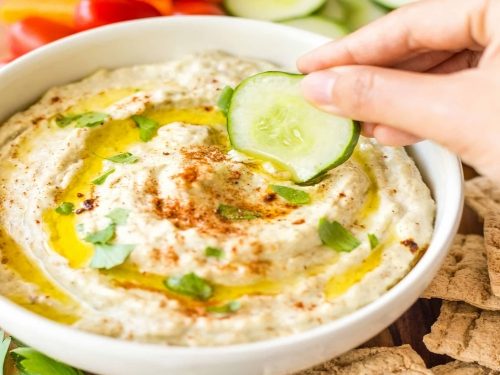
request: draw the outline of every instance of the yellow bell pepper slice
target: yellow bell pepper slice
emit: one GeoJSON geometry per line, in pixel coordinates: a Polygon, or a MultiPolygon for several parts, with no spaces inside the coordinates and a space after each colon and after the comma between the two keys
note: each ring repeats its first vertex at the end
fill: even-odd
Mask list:
{"type": "Polygon", "coordinates": [[[0,20],[1,20],[7,23],[12,23],[23,19],[30,16],[38,16],[47,18],[69,25],[73,25],[73,20],[75,7],[79,0],[5,0],[0,7],[0,20]]]}

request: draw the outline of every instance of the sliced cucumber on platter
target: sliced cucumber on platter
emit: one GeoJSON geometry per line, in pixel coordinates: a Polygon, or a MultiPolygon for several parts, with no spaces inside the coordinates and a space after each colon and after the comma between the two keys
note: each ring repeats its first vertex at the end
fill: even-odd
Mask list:
{"type": "Polygon", "coordinates": [[[317,14],[321,16],[326,17],[333,20],[340,21],[345,20],[347,16],[347,12],[346,7],[342,4],[340,0],[327,0],[324,6],[319,10],[317,14]]]}
{"type": "Polygon", "coordinates": [[[388,9],[395,9],[413,2],[418,1],[416,0],[371,0],[374,2],[388,9]]]}
{"type": "Polygon", "coordinates": [[[328,37],[332,39],[337,39],[348,34],[348,30],[344,27],[334,21],[320,16],[310,16],[308,17],[299,18],[280,22],[286,25],[302,29],[320,34],[328,37]]]}
{"type": "Polygon", "coordinates": [[[291,173],[293,180],[298,183],[306,182],[345,162],[351,155],[359,139],[360,127],[356,121],[335,116],[317,109],[304,99],[300,90],[300,82],[305,76],[281,72],[264,72],[246,79],[236,88],[230,102],[228,113],[228,131],[232,146],[237,150],[257,158],[274,162],[291,173]]]}
{"type": "Polygon", "coordinates": [[[241,17],[274,21],[279,21],[294,18],[306,16],[313,13],[323,6],[326,0],[225,0],[224,5],[226,9],[230,14],[241,17]]]}
{"type": "Polygon", "coordinates": [[[355,30],[364,26],[385,15],[388,12],[380,6],[374,3],[370,0],[342,0],[342,2],[348,9],[348,15],[347,24],[351,30],[355,30]]]}

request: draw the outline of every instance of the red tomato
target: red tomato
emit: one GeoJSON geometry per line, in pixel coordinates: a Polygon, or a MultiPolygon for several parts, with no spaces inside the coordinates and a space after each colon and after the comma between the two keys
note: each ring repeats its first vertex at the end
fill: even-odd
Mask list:
{"type": "Polygon", "coordinates": [[[162,15],[171,15],[172,13],[172,0],[140,0],[147,3],[148,3],[152,5],[161,12],[162,15]]]}
{"type": "Polygon", "coordinates": [[[174,14],[179,15],[225,15],[224,11],[217,5],[213,3],[208,2],[199,0],[176,0],[174,3],[174,14]]]}
{"type": "Polygon", "coordinates": [[[117,22],[143,18],[161,16],[161,12],[153,6],[145,2],[136,0],[81,0],[76,7],[75,20],[76,27],[80,30],[85,30],[117,22]]]}
{"type": "Polygon", "coordinates": [[[29,17],[10,25],[8,32],[8,40],[11,51],[14,56],[19,56],[51,42],[70,35],[74,33],[74,29],[70,27],[45,18],[37,17],[29,17]]]}

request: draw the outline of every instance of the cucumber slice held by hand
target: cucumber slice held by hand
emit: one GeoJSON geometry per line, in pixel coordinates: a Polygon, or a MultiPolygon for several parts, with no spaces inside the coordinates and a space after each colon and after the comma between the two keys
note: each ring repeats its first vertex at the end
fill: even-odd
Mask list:
{"type": "Polygon", "coordinates": [[[241,17],[274,21],[279,21],[293,18],[306,16],[318,10],[327,0],[241,0],[225,0],[224,5],[226,9],[230,14],[241,17]]]}
{"type": "Polygon", "coordinates": [[[351,155],[359,139],[360,127],[356,121],[335,116],[317,109],[304,99],[301,93],[300,86],[303,75],[280,72],[264,72],[246,79],[236,88],[230,102],[228,113],[228,131],[232,146],[237,150],[257,158],[274,162],[290,172],[294,181],[298,183],[306,182],[345,162],[351,155]]]}

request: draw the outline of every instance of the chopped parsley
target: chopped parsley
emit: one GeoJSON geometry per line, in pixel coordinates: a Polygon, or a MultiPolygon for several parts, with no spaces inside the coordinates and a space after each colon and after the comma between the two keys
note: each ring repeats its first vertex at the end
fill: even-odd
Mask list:
{"type": "Polygon", "coordinates": [[[319,222],[319,235],[323,244],[338,252],[349,252],[353,250],[358,247],[361,243],[357,238],[353,236],[351,232],[344,228],[339,222],[335,221],[330,222],[327,218],[321,218],[319,222]]]}
{"type": "Polygon", "coordinates": [[[105,216],[112,220],[113,223],[117,225],[123,225],[127,222],[130,212],[129,210],[122,208],[115,208],[109,213],[105,216]]]}
{"type": "Polygon", "coordinates": [[[129,152],[118,154],[107,158],[105,159],[115,163],[124,164],[131,164],[136,163],[139,159],[138,157],[129,152]]]}
{"type": "Polygon", "coordinates": [[[234,90],[231,86],[226,86],[222,91],[217,103],[218,108],[227,116],[232,96],[233,96],[234,90]]]}
{"type": "Polygon", "coordinates": [[[121,244],[95,244],[95,252],[90,264],[90,268],[101,269],[110,269],[122,264],[126,261],[135,247],[135,245],[121,244]]]}
{"type": "Polygon", "coordinates": [[[274,185],[270,185],[271,190],[277,194],[284,199],[293,204],[302,205],[310,203],[311,199],[309,194],[305,191],[292,188],[286,186],[274,185]]]}
{"type": "Polygon", "coordinates": [[[170,277],[164,280],[165,287],[171,291],[175,293],[184,295],[200,300],[207,300],[211,298],[213,294],[214,290],[213,286],[206,280],[198,276],[194,273],[190,273],[180,277],[170,277]]]}
{"type": "Polygon", "coordinates": [[[376,235],[370,233],[369,235],[368,233],[368,237],[371,248],[372,249],[376,248],[379,244],[379,240],[376,235]]]}
{"type": "Polygon", "coordinates": [[[83,375],[83,372],[48,357],[31,348],[25,347],[19,347],[11,351],[13,359],[14,359],[16,366],[22,375],[83,375]]]}
{"type": "Polygon", "coordinates": [[[79,128],[88,127],[95,127],[103,124],[107,120],[109,116],[107,114],[98,112],[89,112],[81,114],[63,116],[65,115],[57,115],[55,118],[55,122],[58,127],[63,128],[75,123],[75,127],[79,128]]]}
{"type": "Polygon", "coordinates": [[[72,214],[74,210],[74,204],[70,202],[63,202],[62,204],[55,209],[56,213],[67,216],[68,215],[72,214]]]}
{"type": "Polygon", "coordinates": [[[138,115],[133,115],[132,119],[139,128],[139,134],[140,138],[143,142],[147,142],[151,140],[157,133],[159,126],[159,124],[155,121],[146,117],[138,115]]]}
{"type": "Polygon", "coordinates": [[[249,210],[242,209],[231,205],[220,204],[217,210],[217,214],[223,218],[229,220],[250,220],[260,218],[262,215],[258,212],[249,210]]]}
{"type": "Polygon", "coordinates": [[[102,185],[111,174],[115,172],[115,169],[113,168],[109,170],[102,175],[92,181],[92,184],[97,185],[102,185]]]}
{"type": "Polygon", "coordinates": [[[224,252],[221,249],[213,247],[207,247],[205,250],[205,256],[209,257],[213,257],[219,259],[220,259],[224,256],[224,252]]]}
{"type": "Polygon", "coordinates": [[[9,337],[5,337],[4,331],[0,330],[0,375],[4,375],[3,369],[4,367],[5,359],[8,353],[11,342],[11,338],[9,337]]]}
{"type": "Polygon", "coordinates": [[[85,241],[94,244],[106,244],[114,237],[115,233],[115,224],[110,224],[104,229],[93,233],[88,235],[84,238],[85,241]]]}
{"type": "Polygon", "coordinates": [[[237,312],[241,307],[241,303],[238,301],[233,301],[221,306],[210,306],[206,308],[207,311],[212,313],[221,314],[228,314],[237,312]]]}

